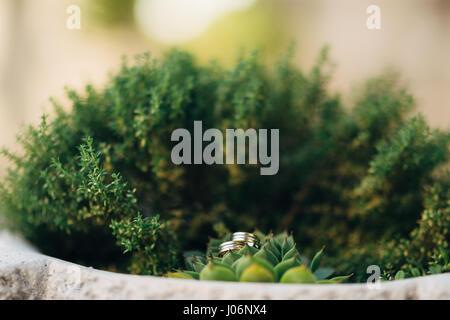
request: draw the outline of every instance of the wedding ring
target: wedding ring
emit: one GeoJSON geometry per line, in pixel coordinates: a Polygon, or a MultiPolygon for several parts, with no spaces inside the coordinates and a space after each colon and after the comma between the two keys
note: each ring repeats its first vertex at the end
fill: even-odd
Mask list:
{"type": "Polygon", "coordinates": [[[245,244],[244,244],[237,242],[232,241],[228,241],[223,243],[219,246],[219,256],[222,256],[226,254],[227,252],[235,250],[239,250],[243,248],[245,244]]]}
{"type": "Polygon", "coordinates": [[[232,237],[232,241],[253,247],[258,248],[259,246],[259,240],[256,235],[246,232],[235,232],[232,237]]]}
{"type": "Polygon", "coordinates": [[[219,256],[222,256],[221,257],[230,251],[238,250],[242,249],[245,245],[247,245],[251,247],[259,248],[259,240],[256,235],[246,232],[235,232],[232,236],[232,240],[230,241],[223,242],[223,243],[219,245],[219,256]]]}

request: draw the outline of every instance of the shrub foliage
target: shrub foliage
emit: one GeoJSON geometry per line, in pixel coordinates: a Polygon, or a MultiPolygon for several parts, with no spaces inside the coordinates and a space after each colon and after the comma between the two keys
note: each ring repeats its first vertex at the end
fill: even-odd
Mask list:
{"type": "Polygon", "coordinates": [[[161,274],[180,266],[182,251],[202,247],[208,236],[225,226],[231,230],[294,230],[299,248],[308,255],[325,243],[328,254],[327,262],[341,274],[355,273],[354,280],[364,280],[366,265],[378,264],[390,279],[401,269],[406,275],[448,270],[449,236],[449,175],[445,173],[449,160],[450,133],[430,129],[421,115],[410,117],[415,102],[393,73],[371,79],[361,86],[353,106],[345,106],[339,95],[327,89],[331,67],[324,49],[312,70],[305,73],[293,65],[289,53],[273,67],[267,67],[256,54],[241,57],[232,69],[224,69],[215,63],[204,66],[197,65],[193,56],[185,52],[171,51],[158,61],[142,54],[133,64],[124,61],[121,67],[101,90],[88,85],[83,93],[66,90],[72,106],[65,108],[54,100],[55,111],[50,120],[44,117],[40,126],[27,128],[18,139],[24,151],[20,154],[2,151],[14,163],[0,189],[1,203],[11,228],[16,228],[46,253],[70,260],[115,270],[126,268],[134,273],[161,274]],[[172,131],[178,128],[193,130],[193,120],[202,120],[204,128],[280,128],[280,169],[276,176],[260,176],[258,165],[173,165],[170,159],[172,131]]]}

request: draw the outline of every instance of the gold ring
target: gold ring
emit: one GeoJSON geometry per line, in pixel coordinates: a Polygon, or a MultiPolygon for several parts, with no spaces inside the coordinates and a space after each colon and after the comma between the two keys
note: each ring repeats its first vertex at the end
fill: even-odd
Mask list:
{"type": "Polygon", "coordinates": [[[243,248],[244,246],[245,245],[238,242],[230,241],[228,241],[221,244],[220,243],[219,250],[219,256],[223,256],[224,255],[228,252],[230,251],[239,250],[243,248]]]}
{"type": "Polygon", "coordinates": [[[258,248],[259,246],[259,240],[256,235],[246,232],[235,232],[232,237],[232,241],[253,247],[258,248]]]}
{"type": "Polygon", "coordinates": [[[232,236],[232,240],[224,242],[219,245],[219,256],[222,257],[228,252],[242,249],[246,245],[252,247],[259,248],[259,240],[256,235],[246,232],[235,232],[232,236]]]}

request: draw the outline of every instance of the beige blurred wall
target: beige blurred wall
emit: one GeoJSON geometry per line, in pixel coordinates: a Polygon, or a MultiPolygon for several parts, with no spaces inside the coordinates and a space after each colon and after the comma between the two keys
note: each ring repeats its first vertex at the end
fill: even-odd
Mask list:
{"type": "MultiPolygon", "coordinates": [[[[386,67],[393,66],[400,72],[416,98],[419,108],[434,126],[450,128],[450,0],[379,0],[375,1],[357,0],[272,0],[281,10],[285,17],[288,36],[296,40],[298,44],[297,62],[302,66],[311,66],[323,44],[331,45],[331,57],[337,65],[332,83],[332,90],[343,90],[345,99],[351,96],[351,89],[363,80],[380,73],[386,67]],[[371,3],[381,6],[381,30],[371,31],[366,28],[366,9],[371,3]]],[[[109,27],[101,29],[82,17],[82,29],[70,31],[66,27],[67,14],[65,9],[71,4],[82,4],[81,0],[0,0],[0,145],[15,147],[14,138],[22,123],[37,123],[42,113],[52,111],[48,102],[49,95],[64,100],[64,85],[80,89],[88,81],[100,86],[105,81],[108,71],[115,69],[122,55],[132,55],[148,50],[158,57],[161,48],[131,27],[109,27]]],[[[0,173],[6,168],[4,161],[0,160],[0,173]]]]}
{"type": "MultiPolygon", "coordinates": [[[[117,68],[123,55],[131,56],[149,50],[157,56],[159,50],[151,45],[132,29],[111,27],[104,29],[100,29],[85,19],[82,12],[82,30],[70,30],[65,26],[69,16],[66,12],[67,6],[81,3],[77,0],[0,0],[0,146],[16,149],[15,137],[22,126],[31,123],[39,123],[42,113],[51,113],[52,108],[48,100],[50,96],[65,102],[64,87],[82,88],[87,81],[101,87],[107,78],[108,72],[117,68]]],[[[6,166],[4,159],[0,159],[0,175],[6,166]]]]}
{"type": "Polygon", "coordinates": [[[290,28],[299,43],[300,64],[311,65],[321,47],[326,43],[331,46],[331,57],[337,65],[332,84],[333,88],[342,90],[348,94],[355,85],[371,76],[378,74],[388,67],[398,70],[416,98],[418,109],[425,114],[433,126],[450,128],[450,0],[327,0],[303,1],[285,0],[283,4],[289,16],[290,28]],[[373,3],[381,8],[381,30],[368,30],[366,26],[367,15],[366,8],[373,3]],[[306,23],[297,17],[305,16],[306,23]],[[306,33],[306,42],[303,38],[306,33]]]}

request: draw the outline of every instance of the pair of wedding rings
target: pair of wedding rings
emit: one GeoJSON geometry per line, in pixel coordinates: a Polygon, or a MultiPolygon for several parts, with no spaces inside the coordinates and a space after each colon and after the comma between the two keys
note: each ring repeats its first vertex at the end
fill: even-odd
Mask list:
{"type": "Polygon", "coordinates": [[[235,232],[232,236],[232,240],[230,241],[223,242],[219,247],[219,256],[224,256],[227,252],[241,249],[246,245],[257,248],[259,247],[259,240],[256,235],[246,232],[235,232]]]}

